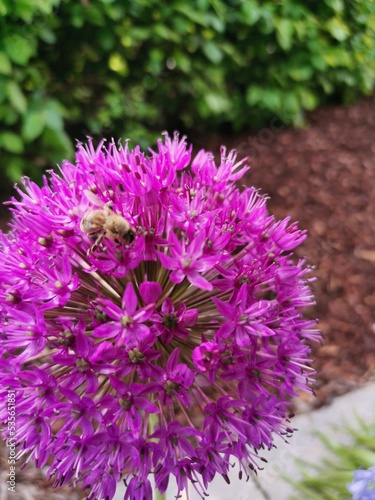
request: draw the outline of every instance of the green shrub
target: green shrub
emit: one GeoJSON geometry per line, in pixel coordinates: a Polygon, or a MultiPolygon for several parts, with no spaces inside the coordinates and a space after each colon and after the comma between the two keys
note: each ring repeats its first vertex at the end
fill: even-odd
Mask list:
{"type": "Polygon", "coordinates": [[[34,165],[41,167],[49,166],[72,154],[72,139],[86,136],[131,137],[145,147],[165,128],[200,134],[206,131],[238,130],[265,125],[275,114],[288,124],[303,124],[303,113],[330,99],[339,102],[350,102],[362,94],[368,94],[374,89],[375,71],[375,3],[371,0],[326,0],[319,2],[308,0],[230,0],[177,0],[165,2],[157,0],[0,0],[0,128],[1,168],[13,180],[34,165]]]}

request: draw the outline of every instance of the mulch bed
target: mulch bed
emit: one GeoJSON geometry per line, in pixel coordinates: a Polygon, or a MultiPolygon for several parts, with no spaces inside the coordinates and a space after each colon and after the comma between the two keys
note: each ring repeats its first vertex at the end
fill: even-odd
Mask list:
{"type": "MultiPolygon", "coordinates": [[[[336,396],[347,392],[375,376],[375,230],[375,96],[349,107],[327,107],[308,114],[306,127],[301,129],[286,128],[280,120],[271,120],[270,127],[253,134],[246,134],[224,141],[228,147],[237,149],[241,156],[248,156],[251,169],[247,176],[247,184],[257,186],[271,197],[268,203],[270,212],[281,218],[288,216],[301,222],[299,227],[308,230],[309,237],[298,250],[298,255],[307,258],[307,262],[314,267],[312,273],[317,279],[313,284],[317,305],[306,313],[320,319],[320,328],[324,336],[324,344],[319,348],[315,348],[317,377],[317,398],[304,398],[308,408],[327,404],[336,396]]],[[[215,139],[209,149],[218,150],[219,142],[215,139]]]]}

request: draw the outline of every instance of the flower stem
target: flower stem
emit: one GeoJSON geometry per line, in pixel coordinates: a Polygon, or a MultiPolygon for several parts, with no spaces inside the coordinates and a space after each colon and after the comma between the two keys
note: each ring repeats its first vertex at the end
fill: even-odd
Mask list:
{"type": "Polygon", "coordinates": [[[165,493],[160,493],[160,492],[156,487],[155,489],[154,500],[166,500],[166,496],[165,493]]]}

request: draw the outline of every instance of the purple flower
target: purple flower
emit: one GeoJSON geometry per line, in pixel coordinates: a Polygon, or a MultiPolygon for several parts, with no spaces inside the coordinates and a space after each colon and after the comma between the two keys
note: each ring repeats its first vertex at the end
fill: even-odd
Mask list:
{"type": "Polygon", "coordinates": [[[155,304],[152,303],[142,308],[138,308],[138,299],[134,291],[132,283],[128,283],[124,292],[121,302],[121,307],[109,299],[101,299],[99,303],[104,314],[113,321],[105,322],[94,328],[92,332],[93,337],[106,338],[115,338],[115,346],[121,346],[126,345],[128,348],[137,346],[137,341],[152,336],[150,328],[145,324],[151,315],[155,304]]]}
{"type": "Polygon", "coordinates": [[[209,377],[211,383],[213,383],[217,372],[220,366],[220,362],[222,353],[218,344],[212,341],[202,342],[200,346],[195,347],[192,353],[192,360],[197,370],[203,373],[208,373],[209,377]]]}
{"type": "MultiPolygon", "coordinates": [[[[128,482],[124,500],[145,499],[152,498],[152,487],[150,482],[148,479],[144,480],[140,480],[136,477],[134,477],[128,482]]],[[[112,498],[114,495],[114,493],[111,494],[113,495],[108,498],[112,498]]]]}
{"type": "Polygon", "coordinates": [[[212,154],[202,150],[191,160],[192,148],[176,134],[158,141],[157,149],[144,154],[139,148],[106,143],[79,145],[75,163],[63,162],[58,173],[50,172],[41,187],[25,178],[14,200],[12,228],[8,234],[0,234],[0,422],[7,422],[7,389],[15,390],[17,414],[17,444],[20,452],[41,467],[47,464],[56,486],[69,483],[89,489],[88,499],[113,498],[117,482],[123,480],[127,486],[125,500],[152,499],[151,475],[162,493],[173,478],[180,494],[190,484],[202,497],[217,473],[229,482],[228,471],[235,459],[241,472],[259,467],[261,449],[273,447],[274,434],[291,434],[287,419],[289,396],[310,388],[309,341],[320,341],[314,320],[304,320],[300,310],[313,302],[305,260],[294,260],[292,252],[307,235],[287,218],[279,222],[267,213],[265,199],[253,188],[240,189],[235,184],[248,169],[244,160],[237,162],[235,152],[222,149],[218,167],[212,154]]]}
{"type": "Polygon", "coordinates": [[[172,300],[168,296],[163,303],[160,312],[156,312],[151,318],[153,325],[151,329],[156,335],[160,335],[163,342],[166,344],[171,342],[175,336],[183,339],[188,337],[192,327],[196,324],[198,317],[198,309],[186,310],[186,304],[178,304],[178,309],[176,310],[172,300]]]}
{"type": "Polygon", "coordinates": [[[191,284],[198,288],[209,291],[213,289],[212,284],[207,279],[203,277],[201,273],[210,269],[220,260],[220,255],[204,255],[204,246],[207,240],[203,227],[196,235],[192,241],[187,246],[185,238],[181,243],[173,231],[169,236],[171,244],[170,249],[171,256],[169,256],[159,251],[157,253],[161,264],[167,269],[172,271],[169,276],[170,280],[174,283],[181,283],[186,277],[191,284]]]}
{"type": "MultiPolygon", "coordinates": [[[[251,344],[251,336],[253,335],[258,337],[275,335],[275,332],[267,326],[269,314],[268,309],[272,307],[271,301],[263,300],[254,300],[249,307],[248,287],[245,282],[239,290],[235,297],[233,305],[225,302],[215,297],[211,298],[215,304],[220,314],[227,319],[218,330],[216,334],[216,338],[227,338],[234,337],[236,344],[240,347],[244,347],[251,344]]],[[[272,311],[272,321],[275,317],[275,313],[272,311]]]]}
{"type": "Polygon", "coordinates": [[[142,428],[142,417],[145,412],[148,414],[155,413],[160,413],[158,407],[154,404],[145,396],[154,392],[154,388],[153,384],[131,384],[128,386],[120,380],[110,377],[112,386],[117,392],[119,399],[109,395],[107,396],[108,400],[109,415],[105,414],[104,419],[109,426],[113,420],[124,419],[125,426],[131,430],[135,434],[139,435],[142,428]]]}
{"type": "Polygon", "coordinates": [[[163,384],[160,389],[161,393],[156,399],[161,399],[163,404],[173,404],[175,398],[186,407],[191,407],[191,399],[188,390],[192,385],[195,377],[193,372],[186,364],[178,363],[178,359],[180,352],[177,347],[170,356],[166,364],[165,371],[160,368],[160,378],[163,384]]]}
{"type": "Polygon", "coordinates": [[[354,478],[352,483],[348,484],[347,487],[349,491],[353,496],[353,500],[373,500],[375,497],[375,466],[374,466],[366,470],[358,470],[354,472],[354,478]]]}

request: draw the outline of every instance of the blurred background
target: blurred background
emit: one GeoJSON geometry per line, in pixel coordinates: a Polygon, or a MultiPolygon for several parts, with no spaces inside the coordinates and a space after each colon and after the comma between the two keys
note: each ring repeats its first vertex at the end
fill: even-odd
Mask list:
{"type": "Polygon", "coordinates": [[[162,2],[157,0],[0,0],[0,173],[12,182],[25,174],[40,177],[43,168],[52,168],[64,158],[72,158],[75,140],[84,140],[86,136],[131,139],[145,147],[153,144],[163,130],[179,130],[200,145],[215,134],[223,137],[268,126],[271,120],[298,127],[305,123],[305,112],[326,103],[350,103],[373,90],[375,79],[375,5],[373,0],[326,0],[318,2],[311,0],[171,0],[162,2]]]}
{"type": "MultiPolygon", "coordinates": [[[[316,399],[302,395],[294,404],[295,411],[301,414],[321,406],[323,412],[337,397],[375,380],[375,196],[375,0],[165,0],[0,0],[0,200],[11,197],[13,184],[24,174],[40,181],[44,171],[74,157],[75,141],[91,136],[97,144],[102,138],[129,139],[145,148],[155,145],[162,131],[180,130],[196,146],[218,153],[221,143],[238,150],[240,156],[248,156],[251,169],[244,181],[270,195],[269,210],[279,218],[291,216],[310,236],[298,250],[298,256],[306,259],[317,279],[312,285],[318,304],[305,313],[320,320],[320,328],[324,335],[324,345],[315,351],[317,376],[316,399]]],[[[79,498],[82,492],[51,491],[43,475],[31,468],[20,474],[19,500],[43,498],[40,491],[48,491],[48,499],[79,498]]],[[[325,491],[327,481],[323,476],[319,498],[346,498],[341,491],[335,497],[325,491]]],[[[373,454],[368,462],[346,462],[346,472],[373,462],[373,454]]],[[[0,226],[4,227],[10,214],[0,211],[0,226]]],[[[361,441],[375,444],[372,429],[361,441]]],[[[332,413],[326,419],[336,420],[332,413]]],[[[306,490],[300,498],[308,498],[306,490]]]]}

